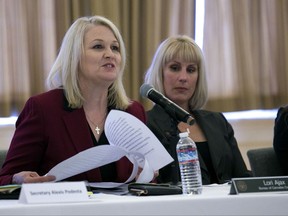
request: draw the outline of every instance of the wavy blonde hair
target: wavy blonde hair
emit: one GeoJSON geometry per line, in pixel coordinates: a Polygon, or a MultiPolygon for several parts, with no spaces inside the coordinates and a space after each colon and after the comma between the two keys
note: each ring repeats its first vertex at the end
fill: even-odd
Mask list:
{"type": "Polygon", "coordinates": [[[197,64],[199,73],[197,82],[194,94],[189,100],[189,107],[191,110],[200,109],[206,104],[208,96],[207,84],[205,66],[204,57],[201,49],[196,43],[193,39],[188,36],[184,35],[179,35],[175,36],[172,36],[163,41],[158,47],[154,55],[152,62],[145,75],[145,83],[151,85],[158,91],[164,94],[163,79],[163,70],[165,65],[170,61],[174,59],[178,59],[183,60],[187,62],[193,62],[197,64]]]}
{"type": "Polygon", "coordinates": [[[58,55],[51,69],[47,79],[47,85],[48,89],[61,88],[65,89],[65,94],[70,108],[79,108],[83,106],[84,98],[81,92],[79,84],[79,68],[81,56],[84,52],[84,38],[87,31],[93,26],[101,25],[109,28],[113,33],[119,44],[121,59],[120,72],[114,83],[109,87],[108,94],[108,105],[120,109],[125,110],[130,103],[130,101],[126,94],[122,81],[126,62],[126,52],[124,43],[121,35],[118,29],[111,21],[104,17],[100,16],[95,16],[91,17],[82,17],[77,19],[69,28],[65,35],[58,55]]]}

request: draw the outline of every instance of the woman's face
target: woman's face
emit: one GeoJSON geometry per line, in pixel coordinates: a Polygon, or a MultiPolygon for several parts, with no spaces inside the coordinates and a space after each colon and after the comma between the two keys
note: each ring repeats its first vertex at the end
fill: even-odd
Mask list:
{"type": "Polygon", "coordinates": [[[83,84],[87,85],[90,83],[98,86],[101,85],[110,86],[116,79],[120,70],[121,64],[120,46],[113,33],[109,28],[105,26],[98,25],[92,27],[86,32],[84,40],[84,52],[81,58],[80,82],[83,84]]]}
{"type": "Polygon", "coordinates": [[[163,82],[164,92],[167,98],[168,98],[183,108],[188,110],[188,101],[194,93],[196,86],[198,78],[198,67],[196,63],[190,62],[185,62],[177,59],[173,59],[167,63],[164,67],[163,72],[163,82]]]}

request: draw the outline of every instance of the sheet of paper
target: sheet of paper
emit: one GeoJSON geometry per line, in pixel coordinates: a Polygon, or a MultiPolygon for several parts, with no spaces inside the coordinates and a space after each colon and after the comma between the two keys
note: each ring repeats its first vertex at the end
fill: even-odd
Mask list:
{"type": "Polygon", "coordinates": [[[149,182],[153,179],[154,171],[156,171],[173,161],[173,159],[160,142],[147,126],[137,118],[126,112],[116,110],[112,110],[107,117],[105,124],[105,132],[110,145],[102,145],[90,148],[75,155],[60,163],[51,169],[46,175],[53,175],[56,177],[56,181],[60,181],[67,178],[78,174],[104,165],[116,161],[125,156],[133,163],[133,171],[127,181],[122,183],[110,182],[89,183],[92,187],[107,188],[117,187],[133,180],[137,173],[139,165],[143,170],[138,177],[137,182],[143,182],[141,183],[149,182]]]}
{"type": "MultiPolygon", "coordinates": [[[[108,139],[111,145],[117,146],[123,149],[131,155],[135,153],[145,156],[143,157],[147,160],[149,164],[154,171],[158,170],[173,161],[173,159],[160,142],[157,138],[152,132],[144,123],[134,116],[125,112],[117,110],[112,110],[109,114],[107,119],[105,123],[105,132],[108,139]]],[[[141,167],[145,166],[143,158],[139,158],[138,162],[141,167]]],[[[136,158],[138,158],[136,154],[136,158]]]]}
{"type": "Polygon", "coordinates": [[[128,153],[123,150],[118,148],[118,147],[110,145],[101,145],[99,146],[90,148],[79,153],[73,156],[58,164],[49,171],[46,175],[54,175],[56,178],[56,182],[64,179],[78,174],[87,171],[104,165],[118,160],[128,153]]]}

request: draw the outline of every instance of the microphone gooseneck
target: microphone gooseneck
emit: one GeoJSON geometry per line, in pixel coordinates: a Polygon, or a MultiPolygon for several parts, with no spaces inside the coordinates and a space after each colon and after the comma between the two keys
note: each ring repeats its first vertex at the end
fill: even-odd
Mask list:
{"type": "Polygon", "coordinates": [[[140,93],[142,97],[145,97],[149,99],[155,103],[161,106],[170,116],[178,121],[181,121],[186,123],[190,125],[192,125],[195,123],[195,119],[185,110],[167,98],[162,94],[153,88],[151,85],[147,84],[143,84],[140,88],[140,93]]]}

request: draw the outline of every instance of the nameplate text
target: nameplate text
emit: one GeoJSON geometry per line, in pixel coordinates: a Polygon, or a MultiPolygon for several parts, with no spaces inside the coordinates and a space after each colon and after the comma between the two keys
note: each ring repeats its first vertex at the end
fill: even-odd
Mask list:
{"type": "Polygon", "coordinates": [[[19,198],[19,202],[32,204],[33,203],[54,203],[73,202],[77,202],[86,201],[89,199],[87,190],[86,186],[84,182],[56,182],[52,183],[30,183],[22,184],[21,190],[19,198]]]}
{"type": "Polygon", "coordinates": [[[230,194],[251,193],[275,192],[288,192],[288,177],[286,176],[276,176],[274,177],[260,177],[240,178],[232,178],[230,193],[230,194]]]}

